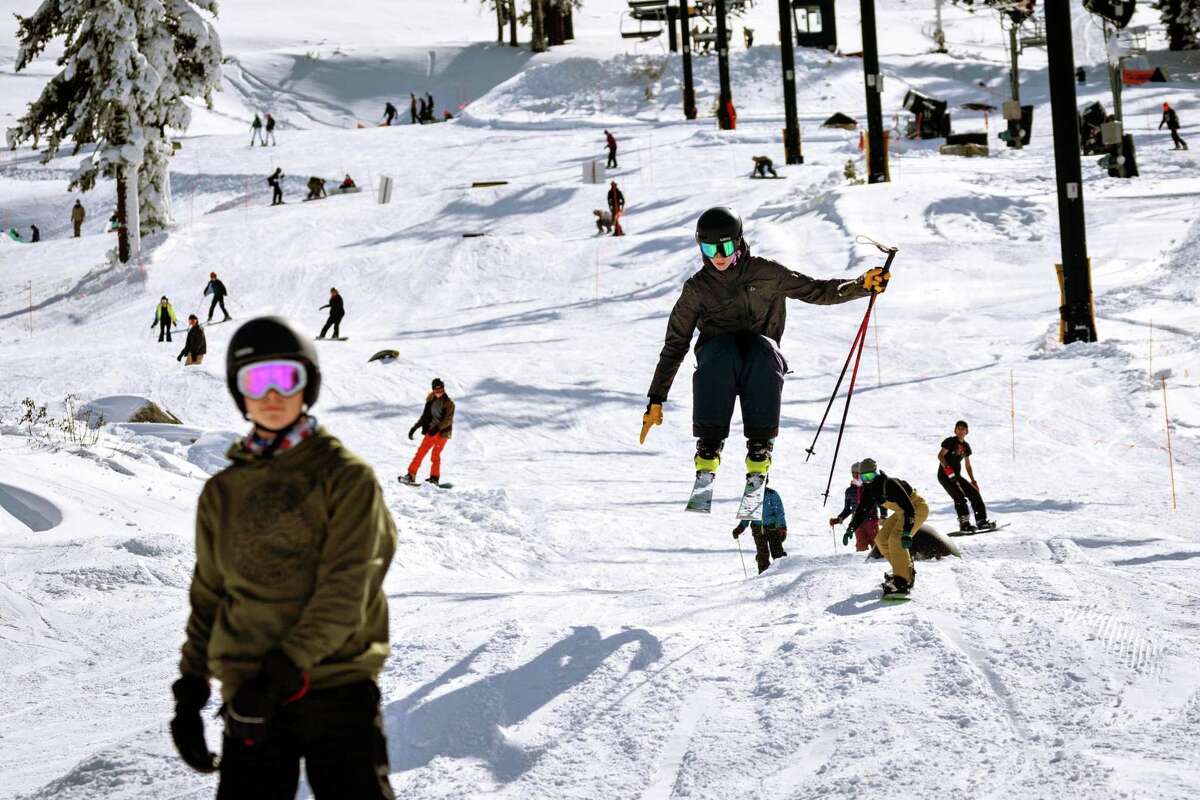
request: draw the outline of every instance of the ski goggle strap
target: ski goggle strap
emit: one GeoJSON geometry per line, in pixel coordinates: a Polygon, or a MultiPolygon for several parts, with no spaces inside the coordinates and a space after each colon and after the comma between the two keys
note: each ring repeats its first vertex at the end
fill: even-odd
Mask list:
{"type": "Polygon", "coordinates": [[[307,370],[302,362],[291,360],[274,360],[253,363],[238,369],[236,383],[239,390],[245,397],[257,400],[264,398],[273,389],[283,396],[289,397],[303,391],[307,383],[307,370]]]}
{"type": "Polygon", "coordinates": [[[860,473],[860,477],[863,482],[868,483],[873,481],[877,476],[877,472],[872,471],[860,473]]]}
{"type": "Polygon", "coordinates": [[[732,256],[737,247],[736,242],[732,239],[724,239],[719,242],[714,243],[706,242],[700,242],[700,248],[704,256],[708,258],[718,257],[718,255],[726,257],[732,256]]]}

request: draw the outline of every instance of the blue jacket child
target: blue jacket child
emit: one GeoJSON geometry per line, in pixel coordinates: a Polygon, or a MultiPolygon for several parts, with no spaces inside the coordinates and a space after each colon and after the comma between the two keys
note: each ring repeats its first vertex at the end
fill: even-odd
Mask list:
{"type": "Polygon", "coordinates": [[[733,531],[732,536],[737,539],[749,525],[756,547],[756,561],[760,575],[768,568],[772,560],[787,556],[781,544],[787,535],[787,525],[783,503],[779,493],[767,486],[764,494],[762,518],[761,523],[742,520],[733,531]]]}

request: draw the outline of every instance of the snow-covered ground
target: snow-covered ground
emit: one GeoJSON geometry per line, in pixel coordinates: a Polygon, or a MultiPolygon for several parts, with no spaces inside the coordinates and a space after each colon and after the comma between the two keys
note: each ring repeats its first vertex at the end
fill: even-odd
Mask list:
{"type": "MultiPolygon", "coordinates": [[[[28,150],[0,153],[0,228],[39,223],[46,241],[34,247],[0,240],[0,797],[37,798],[210,797],[214,780],[193,774],[174,756],[166,726],[186,610],[195,498],[227,441],[244,427],[225,389],[223,355],[234,324],[210,327],[205,364],[184,370],[148,327],[159,295],[168,294],[180,316],[207,311],[201,293],[211,269],[228,284],[235,318],[279,312],[316,334],[330,285],[346,297],[345,342],[319,343],[325,382],[316,415],[379,473],[401,538],[390,576],[393,652],[381,681],[397,797],[624,798],[1191,798],[1200,793],[1200,700],[1197,500],[1189,468],[1199,465],[1197,158],[1155,130],[1158,104],[1170,99],[1195,140],[1197,64],[1165,52],[1177,82],[1128,89],[1124,99],[1143,177],[1119,182],[1083,161],[1100,343],[1057,345],[1059,253],[1044,51],[1025,52],[1022,98],[1037,105],[1033,146],[976,160],[938,156],[935,142],[897,145],[890,184],[850,187],[841,174],[847,159],[863,167],[856,134],[818,127],[835,110],[863,119],[861,61],[822,53],[798,53],[806,164],[783,167],[777,47],[733,50],[739,130],[719,133],[712,118],[681,121],[678,63],[624,52],[615,0],[588,0],[575,43],[538,57],[491,44],[495,21],[472,1],[293,3],[295,14],[250,1],[227,4],[219,24],[230,60],[215,114],[202,113],[173,161],[176,228],[129,268],[106,265],[110,186],[82,196],[91,214],[83,239],[68,239],[70,157],[41,166],[28,150]],[[741,211],[753,249],[818,277],[852,277],[880,260],[861,234],[901,248],[866,353],[834,483],[839,497],[849,462],[870,455],[929,499],[935,527],[953,527],[953,508],[934,480],[937,447],[958,417],[969,419],[981,489],[1006,530],[961,541],[963,559],[921,564],[914,603],[884,608],[875,598],[881,567],[832,543],[821,501],[835,438],[827,429],[811,462],[803,459],[864,307],[792,305],[783,346],[791,367],[772,477],[789,510],[788,558],[746,581],[732,530],[742,444],[732,437],[711,518],[681,513],[691,480],[690,383],[682,369],[660,428],[635,441],[667,315],[683,280],[699,265],[690,231],[700,210],[721,202],[741,211]],[[105,425],[97,434],[27,433],[18,403],[28,396],[58,418],[66,398],[149,397],[188,426],[171,437],[152,424],[105,425]],[[433,376],[442,376],[460,411],[443,470],[454,490],[397,486],[415,444],[405,438],[433,376]],[[603,126],[621,139],[619,180],[630,203],[624,239],[596,237],[591,210],[602,206],[604,187],[580,183],[583,162],[601,155],[603,126]],[[466,112],[453,124],[370,128],[385,101],[428,89],[466,112]],[[393,202],[378,206],[371,192],[300,204],[304,179],[349,173],[366,186],[394,177],[393,202]],[[274,109],[282,124],[279,147],[247,149],[243,131],[254,109],[274,109]],[[265,176],[277,165],[289,175],[287,207],[270,209],[265,176]],[[751,155],[772,155],[787,180],[750,182],[751,155]],[[1173,510],[1164,416],[1172,427],[1177,510],[1173,510]],[[366,361],[384,347],[401,352],[393,363],[366,361]]],[[[933,0],[878,3],[888,119],[908,86],[959,103],[1002,100],[1008,84],[996,17],[946,8],[950,56],[928,55],[933,0]]],[[[0,39],[0,122],[18,113],[38,82],[11,74],[12,39],[0,39]]],[[[1076,7],[1076,59],[1096,74],[1103,47],[1096,24],[1076,7]]],[[[716,90],[716,62],[697,59],[698,106],[708,110],[716,90]]],[[[774,3],[758,3],[749,21],[764,46],[775,37],[774,3]]],[[[856,3],[838,5],[843,51],[858,50],[856,3]]],[[[956,130],[984,129],[984,117],[955,109],[956,130]]],[[[1094,77],[1079,94],[1109,104],[1106,84],[1094,77]]]]}

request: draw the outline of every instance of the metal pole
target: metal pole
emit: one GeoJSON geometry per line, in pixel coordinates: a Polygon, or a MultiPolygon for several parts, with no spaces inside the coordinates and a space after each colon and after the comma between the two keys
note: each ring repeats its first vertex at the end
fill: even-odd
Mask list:
{"type": "MultiPolygon", "coordinates": [[[[1020,101],[1019,69],[1018,64],[1019,46],[1018,39],[1020,23],[1010,18],[1010,57],[1011,61],[1010,72],[1010,86],[1011,98],[1019,107],[1020,101]]],[[[1015,149],[1023,149],[1021,130],[1023,120],[1009,120],[1007,125],[1009,140],[1009,146],[1015,149]]]]}
{"type": "Polygon", "coordinates": [[[1087,252],[1084,207],[1081,175],[1079,125],[1077,117],[1070,7],[1069,0],[1045,0],[1045,17],[1049,86],[1050,90],[1061,247],[1063,304],[1060,310],[1063,343],[1096,341],[1097,337],[1092,308],[1092,291],[1090,283],[1090,266],[1087,252]]]}
{"type": "Polygon", "coordinates": [[[884,141],[881,105],[882,77],[879,71],[874,0],[860,0],[862,23],[863,56],[868,124],[868,184],[888,181],[886,164],[887,156],[884,141]]]}
{"type": "Polygon", "coordinates": [[[694,120],[697,116],[692,68],[692,59],[690,33],[690,25],[688,0],[680,0],[680,7],[679,14],[683,72],[683,100],[685,119],[694,120]]]}
{"type": "Polygon", "coordinates": [[[1113,30],[1106,20],[1103,24],[1104,37],[1106,48],[1106,62],[1108,70],[1113,101],[1113,115],[1116,120],[1123,121],[1122,106],[1122,88],[1121,67],[1123,58],[1118,56],[1116,65],[1112,63],[1111,55],[1108,55],[1110,43],[1110,38],[1113,34],[1113,30]]]}
{"type": "Polygon", "coordinates": [[[678,16],[678,10],[675,6],[668,5],[666,9],[666,19],[668,30],[668,46],[669,52],[674,53],[678,52],[678,40],[676,27],[678,16]]]}
{"type": "Polygon", "coordinates": [[[941,53],[946,53],[944,30],[942,24],[942,12],[943,0],[936,0],[935,10],[936,16],[934,39],[937,46],[936,52],[941,53]]]}
{"type": "Polygon", "coordinates": [[[733,122],[728,112],[732,102],[731,95],[728,56],[728,46],[726,0],[716,0],[717,33],[717,42],[720,90],[718,113],[719,128],[723,130],[733,129],[733,122]]]}
{"type": "Polygon", "coordinates": [[[803,164],[797,112],[794,64],[794,44],[792,32],[791,0],[778,0],[779,17],[785,115],[784,141],[785,159],[786,164],[803,164]]]}

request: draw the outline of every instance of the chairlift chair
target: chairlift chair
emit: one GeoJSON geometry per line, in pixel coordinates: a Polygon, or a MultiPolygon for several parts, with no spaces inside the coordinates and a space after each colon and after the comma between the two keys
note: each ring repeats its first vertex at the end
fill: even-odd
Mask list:
{"type": "Polygon", "coordinates": [[[639,40],[643,42],[660,37],[664,31],[661,23],[667,21],[667,0],[628,0],[629,10],[621,14],[620,33],[622,38],[639,40]]]}
{"type": "MultiPolygon", "coordinates": [[[[1022,33],[1019,37],[1019,52],[1023,53],[1024,49],[1035,47],[1042,47],[1046,46],[1046,41],[1043,18],[1038,16],[1028,18],[1027,23],[1032,26],[1032,31],[1028,33],[1022,33]]],[[[1027,25],[1022,25],[1021,31],[1027,30],[1027,25]]]]}

